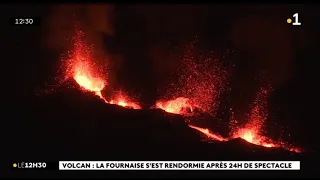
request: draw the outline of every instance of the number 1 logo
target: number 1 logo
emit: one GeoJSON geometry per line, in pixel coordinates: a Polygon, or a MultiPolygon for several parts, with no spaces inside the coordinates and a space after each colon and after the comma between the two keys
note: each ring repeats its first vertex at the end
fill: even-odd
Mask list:
{"type": "Polygon", "coordinates": [[[293,21],[292,25],[301,25],[301,22],[299,22],[299,17],[298,19],[299,14],[297,13],[296,13],[292,16],[294,17],[294,21],[293,21]]]}

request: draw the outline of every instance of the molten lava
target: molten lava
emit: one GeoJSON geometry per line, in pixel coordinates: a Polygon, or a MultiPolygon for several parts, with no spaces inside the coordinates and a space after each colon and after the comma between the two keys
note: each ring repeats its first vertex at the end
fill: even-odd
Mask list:
{"type": "Polygon", "coordinates": [[[169,113],[185,115],[191,115],[191,114],[194,110],[196,106],[192,105],[191,101],[187,98],[181,97],[179,97],[173,100],[165,101],[158,101],[155,106],[158,108],[163,110],[169,113]]]}
{"type": "Polygon", "coordinates": [[[116,94],[115,98],[114,98],[108,103],[118,105],[124,107],[135,109],[142,109],[141,106],[140,106],[136,103],[131,100],[121,92],[120,92],[116,94]]]}
{"type": "Polygon", "coordinates": [[[233,134],[233,138],[241,138],[245,140],[250,143],[266,147],[276,147],[275,143],[265,137],[260,135],[261,132],[263,128],[263,124],[267,118],[267,107],[266,109],[267,101],[267,95],[268,91],[266,90],[262,90],[258,95],[253,105],[255,105],[254,106],[248,116],[248,121],[247,125],[243,128],[239,128],[234,131],[233,134]]]}
{"type": "MultiPolygon", "coordinates": [[[[268,115],[267,110],[267,99],[269,91],[265,89],[262,88],[253,104],[254,106],[248,116],[248,121],[246,125],[242,128],[234,128],[231,139],[237,138],[241,138],[245,140],[250,143],[261,146],[267,147],[271,147],[282,148],[290,151],[297,152],[301,152],[301,149],[293,147],[282,142],[276,142],[262,135],[261,134],[263,128],[263,124],[267,118],[268,115]]],[[[234,122],[233,120],[230,122],[234,122]]]]}
{"type": "MultiPolygon", "coordinates": [[[[219,64],[215,64],[214,66],[210,66],[206,63],[200,65],[195,63],[193,54],[188,54],[184,60],[184,65],[181,71],[179,71],[179,78],[178,83],[167,93],[173,96],[178,97],[167,101],[161,100],[156,103],[155,107],[163,110],[169,113],[180,114],[186,116],[194,116],[195,109],[201,110],[210,114],[218,105],[218,98],[223,91],[225,86],[225,72],[219,64]]],[[[114,94],[109,102],[103,96],[101,92],[108,84],[105,75],[98,70],[92,56],[92,50],[83,42],[83,33],[78,31],[74,40],[74,47],[69,56],[67,63],[66,74],[66,78],[71,78],[75,80],[83,90],[93,92],[107,103],[134,109],[141,109],[141,107],[121,92],[114,94]]],[[[254,106],[249,114],[247,125],[241,128],[237,127],[233,128],[233,132],[230,138],[225,138],[212,132],[205,128],[201,128],[193,125],[188,126],[204,134],[211,139],[221,141],[227,141],[230,139],[241,138],[250,143],[266,147],[279,147],[296,152],[301,152],[300,149],[292,147],[281,142],[277,143],[261,135],[262,124],[266,119],[266,98],[267,90],[262,90],[254,103],[254,106]]],[[[205,62],[212,59],[208,58],[205,62]]]]}
{"type": "Polygon", "coordinates": [[[277,147],[277,145],[266,138],[266,137],[259,135],[257,130],[253,128],[252,129],[248,128],[249,129],[244,128],[243,129],[239,129],[236,134],[235,134],[233,138],[241,138],[247,141],[248,142],[253,144],[262,146],[267,147],[277,147]]]}
{"type": "Polygon", "coordinates": [[[259,133],[256,129],[246,128],[241,128],[236,132],[232,138],[241,138],[252,144],[258,145],[266,147],[281,148],[286,149],[286,150],[299,153],[303,151],[299,148],[293,147],[292,146],[282,142],[275,142],[261,135],[259,135],[259,133]]]}
{"type": "Polygon", "coordinates": [[[92,69],[87,65],[91,65],[83,61],[79,60],[75,65],[74,68],[75,68],[73,77],[76,82],[84,89],[90,91],[95,92],[95,94],[102,98],[101,90],[105,87],[106,83],[105,82],[102,78],[98,77],[94,77],[92,74],[92,69]]]}
{"type": "Polygon", "coordinates": [[[196,127],[198,126],[188,125],[189,127],[199,131],[200,132],[206,135],[208,138],[220,141],[227,141],[229,140],[219,135],[215,134],[208,129],[204,128],[196,127]]]}
{"type": "Polygon", "coordinates": [[[137,109],[142,109],[138,104],[133,102],[127,97],[123,93],[117,94],[113,100],[107,101],[103,96],[101,92],[107,85],[106,76],[99,70],[94,62],[92,50],[84,41],[84,33],[78,30],[74,39],[74,46],[68,57],[66,71],[66,79],[73,78],[79,85],[82,89],[88,91],[92,92],[96,95],[103,99],[105,103],[115,104],[123,107],[137,109]]]}
{"type": "Polygon", "coordinates": [[[98,71],[96,66],[93,62],[92,53],[91,49],[84,43],[83,36],[83,32],[77,30],[77,34],[74,38],[74,46],[71,52],[67,61],[66,78],[73,78],[79,85],[83,90],[94,92],[98,96],[104,100],[105,100],[102,95],[101,91],[106,87],[107,83],[106,79],[102,73],[98,71]]]}
{"type": "Polygon", "coordinates": [[[175,75],[176,79],[176,83],[171,83],[166,87],[164,100],[162,99],[155,104],[156,108],[162,109],[169,113],[180,114],[186,116],[190,116],[195,115],[195,108],[200,111],[212,115],[215,113],[218,106],[218,99],[224,90],[227,77],[226,69],[222,65],[212,54],[204,53],[199,53],[192,42],[190,46],[187,47],[182,59],[182,64],[178,67],[175,75]]]}

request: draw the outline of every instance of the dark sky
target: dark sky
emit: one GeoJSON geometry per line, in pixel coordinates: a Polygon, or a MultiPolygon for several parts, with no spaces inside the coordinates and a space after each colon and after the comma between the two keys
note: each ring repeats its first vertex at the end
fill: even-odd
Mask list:
{"type": "MultiPolygon", "coordinates": [[[[284,124],[290,126],[297,141],[304,141],[313,134],[318,128],[313,124],[317,123],[317,80],[315,76],[317,67],[313,64],[319,59],[318,51],[319,25],[316,19],[320,18],[319,8],[309,5],[193,5],[132,5],[115,5],[108,16],[112,16],[112,21],[108,22],[111,28],[110,33],[103,33],[98,31],[110,32],[102,27],[93,33],[102,34],[101,38],[105,43],[103,47],[114,56],[117,66],[114,82],[128,91],[138,92],[142,95],[141,99],[146,103],[153,103],[157,96],[157,88],[166,83],[172,71],[179,65],[179,58],[183,53],[180,47],[196,39],[198,40],[197,47],[204,50],[213,51],[219,55],[228,54],[227,61],[232,62],[236,67],[232,74],[230,86],[232,90],[230,96],[231,105],[241,113],[246,111],[260,85],[259,78],[264,77],[270,78],[276,91],[272,94],[271,108],[276,109],[284,124]],[[293,26],[286,23],[286,19],[298,11],[302,26],[293,26]]],[[[2,79],[7,84],[5,90],[17,99],[20,94],[32,94],[35,88],[40,86],[54,76],[62,49],[56,49],[48,47],[45,40],[49,38],[59,39],[48,31],[54,15],[51,6],[31,5],[8,5],[1,7],[2,21],[1,25],[3,50],[2,63],[2,68],[4,75],[2,79]],[[16,16],[40,16],[42,21],[41,26],[23,27],[11,27],[8,22],[9,18],[16,16]]],[[[58,23],[55,27],[59,30],[67,30],[58,23]]],[[[69,18],[66,14],[65,19],[69,18]]]]}

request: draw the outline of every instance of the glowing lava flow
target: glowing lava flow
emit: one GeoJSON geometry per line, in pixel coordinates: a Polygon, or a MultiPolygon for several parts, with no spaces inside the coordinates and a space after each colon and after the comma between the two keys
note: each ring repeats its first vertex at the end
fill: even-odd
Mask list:
{"type": "Polygon", "coordinates": [[[273,142],[265,137],[260,135],[261,129],[262,131],[262,126],[264,122],[267,118],[267,113],[265,113],[266,109],[266,100],[267,94],[266,96],[267,91],[263,90],[258,96],[256,101],[254,103],[255,106],[252,109],[249,115],[248,120],[249,121],[247,125],[243,128],[239,128],[233,132],[233,138],[241,138],[253,144],[262,146],[267,147],[277,147],[276,143],[273,142]]]}
{"type": "Polygon", "coordinates": [[[74,39],[74,48],[72,52],[72,53],[68,55],[70,56],[67,62],[66,78],[73,78],[79,85],[82,89],[93,92],[98,96],[104,100],[106,102],[101,93],[102,90],[106,87],[107,83],[104,77],[100,72],[96,70],[95,64],[93,62],[91,54],[92,53],[89,47],[88,48],[82,39],[84,34],[80,31],[78,31],[76,36],[74,39]]]}
{"type": "Polygon", "coordinates": [[[244,139],[245,140],[250,143],[261,146],[267,147],[282,148],[290,151],[297,152],[301,152],[301,149],[293,147],[282,142],[276,142],[266,137],[261,135],[262,126],[264,122],[267,118],[268,113],[266,108],[267,104],[267,97],[268,91],[264,89],[262,89],[259,93],[254,103],[253,102],[254,106],[249,114],[248,119],[248,123],[242,128],[234,128],[231,139],[240,138],[244,139]]]}
{"type": "Polygon", "coordinates": [[[276,148],[282,148],[287,150],[290,151],[298,153],[302,152],[303,151],[299,148],[293,147],[282,142],[275,142],[263,136],[259,135],[259,133],[256,129],[252,128],[240,128],[235,134],[232,138],[232,139],[237,138],[241,138],[245,140],[250,143],[257,145],[266,147],[271,148],[271,147],[276,148]]]}
{"type": "Polygon", "coordinates": [[[66,78],[73,78],[79,85],[83,89],[87,91],[93,92],[102,99],[103,99],[105,103],[113,104],[128,108],[141,109],[141,108],[138,104],[131,101],[123,93],[117,94],[113,100],[107,101],[103,96],[101,92],[107,85],[106,76],[100,71],[97,70],[97,68],[93,62],[92,53],[91,49],[87,46],[83,40],[84,33],[78,30],[74,40],[74,47],[70,55],[69,53],[69,58],[67,62],[66,74],[66,78]]]}
{"type": "Polygon", "coordinates": [[[84,89],[90,91],[95,92],[96,95],[103,99],[104,99],[101,93],[101,91],[105,86],[106,83],[105,82],[102,78],[97,77],[93,77],[91,73],[92,72],[89,68],[88,65],[89,64],[82,61],[78,61],[75,65],[74,68],[75,68],[73,77],[76,82],[84,89]]]}
{"type": "Polygon", "coordinates": [[[114,99],[113,99],[108,103],[113,104],[114,104],[124,107],[135,109],[143,109],[138,104],[133,102],[121,92],[119,92],[115,97],[114,99]]]}
{"type": "MultiPolygon", "coordinates": [[[[228,141],[232,139],[240,138],[250,143],[261,146],[269,148],[281,148],[298,153],[303,151],[299,148],[293,147],[285,143],[281,142],[276,142],[266,137],[261,135],[262,126],[264,122],[267,118],[266,107],[266,103],[267,91],[262,89],[254,103],[255,106],[251,109],[248,117],[248,121],[247,125],[242,128],[237,127],[233,127],[233,133],[229,138],[225,138],[212,132],[208,129],[199,127],[189,124],[188,126],[193,129],[197,130],[205,135],[210,139],[220,141],[228,141]]],[[[177,114],[186,115],[186,109],[188,109],[192,112],[194,109],[194,105],[193,107],[189,99],[180,97],[174,100],[166,101],[160,101],[156,103],[156,107],[164,110],[167,112],[177,114]]],[[[187,114],[191,116],[194,114],[187,114]]]]}
{"type": "Polygon", "coordinates": [[[226,68],[216,59],[214,59],[212,54],[208,53],[199,53],[196,49],[193,41],[187,48],[183,56],[181,65],[177,68],[175,76],[177,78],[175,83],[171,83],[166,87],[164,100],[162,99],[155,104],[155,107],[170,113],[179,114],[186,116],[192,116],[196,115],[196,111],[204,112],[212,116],[218,107],[218,100],[226,85],[224,80],[227,79],[226,68]]]}
{"type": "Polygon", "coordinates": [[[196,106],[193,106],[188,98],[180,97],[177,98],[173,100],[165,101],[158,101],[155,106],[158,108],[163,110],[169,113],[186,115],[190,115],[194,110],[196,106]]]}
{"type": "Polygon", "coordinates": [[[196,127],[198,126],[189,125],[187,125],[191,128],[199,131],[207,136],[208,138],[220,141],[227,141],[229,140],[219,135],[215,134],[208,129],[204,128],[196,127]]]}
{"type": "Polygon", "coordinates": [[[258,134],[257,130],[253,128],[252,129],[248,128],[242,128],[244,129],[240,129],[236,132],[238,133],[234,135],[233,138],[241,138],[247,141],[248,142],[253,144],[262,146],[267,147],[277,147],[277,145],[269,140],[265,137],[258,134]]]}

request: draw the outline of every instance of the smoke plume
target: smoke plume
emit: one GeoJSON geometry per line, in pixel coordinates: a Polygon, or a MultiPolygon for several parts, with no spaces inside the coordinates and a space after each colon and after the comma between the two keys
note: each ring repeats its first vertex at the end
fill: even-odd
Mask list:
{"type": "Polygon", "coordinates": [[[48,34],[45,40],[48,47],[52,50],[58,53],[64,53],[69,50],[73,46],[72,41],[72,37],[74,36],[76,27],[82,30],[85,34],[85,41],[94,47],[94,56],[100,60],[104,58],[105,54],[105,49],[104,45],[103,36],[110,36],[114,34],[112,23],[113,25],[113,6],[101,4],[88,4],[84,5],[57,5],[52,7],[52,11],[47,25],[48,29],[47,30],[48,34]]]}

